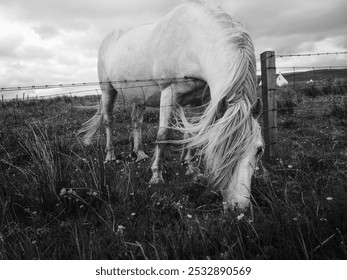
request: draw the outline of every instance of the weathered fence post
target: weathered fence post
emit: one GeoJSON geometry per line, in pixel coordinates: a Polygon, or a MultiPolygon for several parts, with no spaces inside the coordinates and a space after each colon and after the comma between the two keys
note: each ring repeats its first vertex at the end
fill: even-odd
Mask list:
{"type": "Polygon", "coordinates": [[[278,155],[277,130],[277,107],[276,84],[276,76],[275,51],[267,51],[262,53],[260,57],[261,61],[261,69],[262,89],[263,111],[263,115],[264,125],[263,129],[265,144],[265,151],[264,158],[277,157],[278,155]]]}

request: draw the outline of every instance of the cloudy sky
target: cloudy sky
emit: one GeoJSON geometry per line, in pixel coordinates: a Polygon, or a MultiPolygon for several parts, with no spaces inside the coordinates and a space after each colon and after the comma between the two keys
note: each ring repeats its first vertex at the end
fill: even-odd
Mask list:
{"type": "MultiPolygon", "coordinates": [[[[97,81],[97,73],[96,68],[98,47],[105,35],[112,29],[137,26],[142,24],[155,22],[165,15],[168,11],[182,2],[181,0],[0,0],[0,86],[34,85],[97,81]]],[[[346,15],[347,7],[346,0],[240,0],[226,0],[230,6],[235,17],[242,21],[252,36],[255,44],[257,56],[265,50],[274,50],[278,54],[329,52],[336,52],[347,51],[347,19],[346,15]]],[[[305,57],[286,59],[278,59],[277,66],[347,66],[347,55],[332,55],[334,56],[305,57]]]]}

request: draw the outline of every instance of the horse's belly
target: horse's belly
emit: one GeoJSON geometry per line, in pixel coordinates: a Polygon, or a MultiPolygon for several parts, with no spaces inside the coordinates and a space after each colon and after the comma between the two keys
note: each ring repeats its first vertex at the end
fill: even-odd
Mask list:
{"type": "Polygon", "coordinates": [[[137,85],[133,87],[127,87],[119,89],[118,90],[119,97],[121,101],[120,102],[124,101],[125,103],[136,104],[142,104],[149,107],[159,107],[160,105],[160,97],[161,93],[159,88],[157,85],[153,84],[154,85],[149,85],[141,86],[137,85]]]}

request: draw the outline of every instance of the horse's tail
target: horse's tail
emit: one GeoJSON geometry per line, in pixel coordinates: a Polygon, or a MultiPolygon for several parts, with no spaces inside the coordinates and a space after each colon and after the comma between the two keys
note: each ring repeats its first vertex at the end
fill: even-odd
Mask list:
{"type": "Polygon", "coordinates": [[[83,142],[88,146],[91,142],[94,136],[99,130],[101,126],[103,121],[102,108],[102,103],[100,99],[99,107],[95,115],[89,120],[82,124],[82,128],[78,131],[78,134],[84,134],[83,138],[83,142]]]}

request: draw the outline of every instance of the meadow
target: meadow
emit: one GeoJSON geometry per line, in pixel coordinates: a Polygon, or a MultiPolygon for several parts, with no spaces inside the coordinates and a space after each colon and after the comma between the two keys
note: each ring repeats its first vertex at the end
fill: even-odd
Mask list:
{"type": "MultiPolygon", "coordinates": [[[[285,91],[279,93],[279,121],[278,134],[280,153],[278,158],[262,160],[252,182],[252,209],[241,219],[233,213],[223,211],[221,195],[206,187],[205,179],[185,175],[186,167],[179,161],[180,147],[169,145],[165,157],[165,185],[153,186],[148,185],[151,176],[150,159],[136,164],[130,149],[129,137],[131,129],[130,108],[121,105],[115,109],[114,143],[119,161],[105,164],[105,138],[103,134],[90,146],[85,146],[76,135],[76,131],[94,114],[94,110],[80,110],[75,106],[96,104],[98,98],[94,96],[81,98],[63,97],[47,100],[12,101],[0,104],[0,259],[221,259],[347,259],[347,111],[346,92],[336,92],[327,94],[321,90],[314,96],[304,90],[299,92],[285,91]]],[[[146,153],[152,156],[158,124],[158,110],[148,110],[145,114],[143,130],[143,140],[146,153]]]]}

